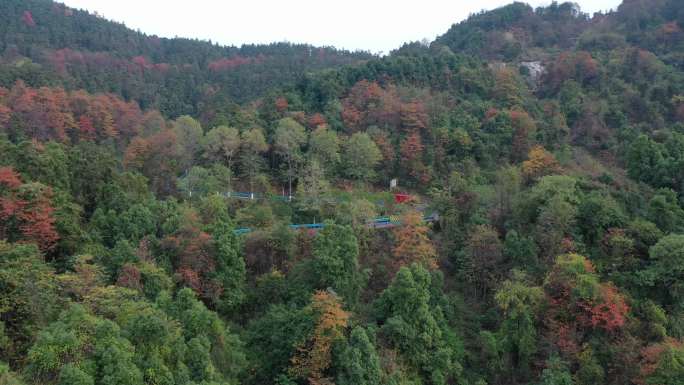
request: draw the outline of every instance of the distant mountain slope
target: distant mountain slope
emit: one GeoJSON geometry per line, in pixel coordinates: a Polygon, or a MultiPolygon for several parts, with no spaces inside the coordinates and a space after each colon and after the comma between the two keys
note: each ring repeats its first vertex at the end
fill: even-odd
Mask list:
{"type": "Polygon", "coordinates": [[[464,21],[454,25],[443,35],[437,39],[436,43],[446,46],[455,51],[479,56],[486,59],[513,60],[536,48],[568,48],[573,46],[576,39],[589,26],[589,17],[580,11],[576,5],[571,3],[564,3],[560,5],[555,3],[548,7],[535,9],[524,3],[517,2],[494,10],[480,13],[473,15],[464,21]]]}
{"type": "Polygon", "coordinates": [[[684,8],[680,0],[627,0],[622,3],[617,10],[611,13],[590,15],[582,12],[576,4],[567,2],[534,9],[527,4],[518,2],[490,11],[486,11],[476,14],[461,22],[453,25],[445,34],[436,39],[435,44],[448,47],[455,52],[460,52],[489,60],[509,61],[538,59],[550,56],[558,51],[576,48],[591,50],[597,48],[611,48],[628,43],[664,54],[674,49],[676,43],[680,49],[683,41],[677,24],[667,24],[678,20],[680,27],[684,22],[684,8]]]}
{"type": "Polygon", "coordinates": [[[91,92],[116,92],[125,98],[138,101],[144,108],[151,107],[158,108],[167,115],[202,114],[200,105],[213,98],[232,101],[245,102],[265,94],[268,90],[291,82],[306,71],[335,67],[369,59],[372,55],[361,52],[350,52],[327,47],[316,47],[300,44],[278,43],[267,45],[245,45],[240,48],[219,46],[210,42],[179,38],[170,39],[147,35],[131,30],[122,24],[109,21],[84,11],[75,10],[49,0],[8,0],[0,2],[0,46],[2,70],[0,85],[8,87],[20,78],[34,86],[61,84],[72,89],[83,88],[91,92]]]}

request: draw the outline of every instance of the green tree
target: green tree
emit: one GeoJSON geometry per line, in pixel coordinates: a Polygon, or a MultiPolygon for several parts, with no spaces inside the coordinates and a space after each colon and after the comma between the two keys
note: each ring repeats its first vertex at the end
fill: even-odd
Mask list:
{"type": "Polygon", "coordinates": [[[173,122],[172,129],[176,137],[177,142],[180,149],[180,157],[179,159],[181,170],[187,170],[194,164],[200,155],[201,143],[204,133],[200,123],[191,117],[186,115],[180,117],[173,122]]]}
{"type": "Polygon", "coordinates": [[[325,177],[325,171],[317,160],[311,159],[306,164],[300,178],[300,183],[297,194],[298,197],[297,202],[298,206],[304,211],[310,211],[317,212],[321,210],[323,206],[325,194],[329,192],[330,188],[330,184],[325,177]]]}
{"type": "Polygon", "coordinates": [[[79,378],[87,381],[89,376],[94,377],[97,383],[110,385],[143,384],[142,374],[133,362],[134,348],[121,334],[119,327],[111,321],[102,319],[88,313],[86,309],[79,305],[72,305],[60,315],[59,320],[53,323],[40,333],[35,343],[28,353],[28,364],[26,368],[26,375],[35,381],[43,381],[58,377],[62,373],[66,375],[75,375],[71,369],[64,369],[65,365],[72,364],[78,366],[88,363],[89,371],[86,376],[79,374],[79,378]]]}
{"type": "Polygon", "coordinates": [[[249,368],[249,383],[255,385],[260,384],[273,383],[275,379],[286,374],[291,358],[295,354],[297,347],[308,338],[314,330],[315,322],[315,316],[309,309],[283,305],[272,305],[263,316],[254,320],[248,325],[245,342],[248,348],[249,368]]]}
{"type": "Polygon", "coordinates": [[[86,372],[81,369],[77,366],[70,363],[63,366],[59,374],[59,385],[94,385],[95,381],[93,377],[86,372]]]}
{"type": "Polygon", "coordinates": [[[653,246],[649,249],[650,265],[640,273],[644,283],[659,290],[656,298],[660,298],[668,307],[678,311],[684,311],[684,274],[684,235],[672,234],[661,239],[653,246]]]}
{"type": "Polygon", "coordinates": [[[642,219],[637,219],[628,224],[626,231],[628,235],[635,241],[635,248],[641,257],[644,259],[648,259],[648,252],[649,248],[657,243],[659,239],[663,237],[663,232],[659,229],[655,223],[642,219]]]}
{"type": "Polygon", "coordinates": [[[353,306],[357,303],[359,294],[365,283],[364,275],[360,270],[358,259],[359,252],[357,239],[351,227],[327,222],[325,226],[315,237],[313,246],[312,275],[313,283],[315,288],[324,290],[330,287],[343,298],[345,303],[349,306],[353,306]]]}
{"type": "Polygon", "coordinates": [[[323,168],[328,176],[333,175],[333,171],[336,169],[340,161],[340,148],[339,139],[336,133],[324,126],[321,126],[314,131],[311,136],[309,142],[309,150],[311,157],[317,161],[323,168]]]}
{"type": "Polygon", "coordinates": [[[563,240],[567,238],[571,238],[572,231],[576,222],[577,211],[576,207],[559,197],[554,197],[544,206],[540,208],[540,213],[536,225],[536,237],[546,261],[549,262],[556,256],[564,252],[563,240]]]}
{"type": "Polygon", "coordinates": [[[9,366],[5,363],[0,361],[0,384],[5,385],[24,385],[24,381],[21,381],[20,377],[11,371],[9,366]]]}
{"type": "Polygon", "coordinates": [[[546,368],[542,372],[540,385],[574,385],[574,382],[565,362],[564,362],[557,356],[553,356],[546,361],[546,368]]]}
{"type": "Polygon", "coordinates": [[[345,174],[353,179],[366,180],[372,180],[375,176],[375,168],[382,159],[382,155],[376,144],[367,133],[361,133],[359,132],[352,135],[344,145],[345,174]]]}
{"type": "Polygon", "coordinates": [[[0,357],[10,363],[25,359],[26,352],[34,341],[39,331],[55,319],[64,303],[64,299],[58,295],[57,279],[53,269],[43,261],[43,257],[36,246],[31,244],[11,244],[0,240],[0,312],[4,326],[4,333],[9,340],[5,342],[5,347],[0,353],[0,357]]]}
{"type": "Polygon", "coordinates": [[[261,154],[268,150],[268,145],[266,142],[262,129],[258,127],[255,127],[242,132],[241,137],[240,160],[240,165],[243,173],[247,175],[250,187],[250,191],[254,191],[254,180],[256,176],[264,166],[264,161],[261,154]]]}
{"type": "Polygon", "coordinates": [[[538,248],[534,240],[529,237],[524,237],[515,230],[510,230],[506,235],[503,247],[503,255],[512,262],[516,268],[525,270],[532,272],[539,268],[538,253],[538,248]]]}
{"type": "MultiPolygon", "coordinates": [[[[168,316],[163,310],[145,303],[131,301],[123,305],[117,317],[117,322],[121,326],[123,335],[135,346],[134,361],[143,374],[144,382],[149,383],[167,383],[175,381],[182,381],[186,376],[184,368],[179,368],[180,361],[187,365],[195,357],[178,355],[188,349],[184,342],[180,325],[168,316]]],[[[196,381],[209,380],[213,379],[212,375],[197,376],[191,378],[196,381]]],[[[205,365],[209,367],[213,366],[212,360],[206,360],[205,365]]],[[[200,355],[199,351],[194,351],[194,355],[200,355]]]]}
{"type": "Polygon", "coordinates": [[[196,375],[203,373],[211,375],[211,379],[219,382],[223,381],[231,384],[235,384],[245,368],[246,362],[242,342],[225,324],[217,314],[207,309],[203,303],[197,299],[195,294],[191,289],[185,288],[179,291],[173,299],[166,292],[157,299],[157,304],[171,317],[178,321],[182,327],[182,334],[187,344],[192,345],[192,349],[196,354],[193,358],[186,354],[188,361],[188,366],[194,368],[196,375]],[[206,360],[207,356],[212,359],[206,360]]]}
{"type": "Polygon", "coordinates": [[[378,320],[381,325],[381,331],[392,347],[396,348],[412,367],[427,378],[430,383],[436,385],[446,384],[453,379],[458,379],[461,374],[461,344],[459,339],[446,323],[441,307],[432,304],[431,291],[432,280],[429,272],[421,264],[414,264],[409,267],[402,267],[388,288],[384,290],[374,305],[378,320]]]}
{"type": "Polygon", "coordinates": [[[227,224],[217,226],[212,235],[216,251],[215,255],[216,263],[216,269],[215,274],[222,288],[221,296],[219,300],[219,308],[223,314],[229,314],[237,308],[243,302],[245,297],[246,271],[245,263],[241,253],[241,248],[231,226],[227,224]]]}
{"type": "Polygon", "coordinates": [[[128,263],[134,263],[139,261],[135,248],[125,239],[117,242],[113,248],[110,251],[107,256],[103,256],[99,262],[104,267],[110,278],[110,280],[116,280],[123,266],[128,263]]]}
{"type": "Polygon", "coordinates": [[[212,194],[225,192],[230,189],[230,181],[232,177],[231,171],[225,166],[221,164],[215,164],[209,169],[199,166],[193,166],[183,177],[179,179],[178,184],[179,190],[183,192],[188,196],[193,197],[203,197],[212,194]]]}
{"type": "Polygon", "coordinates": [[[595,355],[591,347],[588,347],[578,355],[579,367],[575,375],[576,381],[578,385],[600,385],[604,383],[605,379],[605,371],[595,355]]]}
{"type": "Polygon", "coordinates": [[[661,175],[665,169],[665,161],[662,147],[650,139],[645,135],[641,134],[631,144],[627,156],[627,170],[630,177],[636,180],[651,184],[655,186],[660,186],[661,175]]]}
{"type": "MultiPolygon", "coordinates": [[[[5,326],[4,322],[0,321],[0,348],[2,352],[6,352],[9,350],[11,342],[9,338],[6,334],[5,326]]],[[[5,358],[3,353],[3,355],[0,355],[0,358],[5,358]]]]}
{"type": "Polygon", "coordinates": [[[529,372],[529,368],[533,356],[536,352],[538,347],[536,324],[536,314],[544,298],[542,287],[530,286],[523,274],[515,271],[513,280],[507,280],[497,292],[495,298],[497,304],[503,313],[504,319],[498,332],[499,338],[503,340],[503,346],[510,355],[506,368],[510,368],[511,375],[524,378],[529,372]]]}
{"type": "Polygon", "coordinates": [[[578,190],[578,182],[576,178],[570,176],[560,175],[552,175],[543,177],[523,196],[517,206],[516,219],[523,223],[535,222],[543,207],[549,204],[552,199],[557,199],[576,207],[580,202],[580,198],[578,190]]]}
{"type": "Polygon", "coordinates": [[[471,282],[476,295],[483,298],[495,287],[501,278],[503,273],[502,269],[503,259],[503,247],[497,231],[489,225],[478,225],[472,231],[469,238],[466,243],[466,253],[468,260],[466,267],[465,273],[468,274],[466,278],[471,282]]]}
{"type": "Polygon", "coordinates": [[[518,169],[509,165],[497,171],[496,176],[496,182],[495,186],[497,210],[496,214],[497,218],[497,226],[502,227],[511,216],[513,213],[514,204],[520,192],[522,183],[522,178],[518,169]]]}
{"type": "Polygon", "coordinates": [[[582,91],[582,86],[573,80],[565,81],[561,88],[558,96],[560,102],[561,110],[566,117],[568,126],[573,127],[580,118],[584,102],[585,96],[582,91]]]}
{"type": "Polygon", "coordinates": [[[577,223],[579,228],[582,233],[584,242],[589,245],[593,246],[603,239],[605,232],[610,228],[620,228],[626,223],[626,217],[618,203],[608,195],[594,191],[584,197],[578,207],[577,214],[577,223]]]}
{"type": "Polygon", "coordinates": [[[279,121],[274,137],[274,145],[276,152],[282,156],[285,160],[287,169],[288,191],[289,195],[292,196],[292,182],[295,176],[295,170],[302,158],[301,147],[306,143],[307,135],[304,127],[292,118],[284,118],[279,121]]]}
{"type": "Polygon", "coordinates": [[[354,199],[347,202],[343,202],[335,207],[335,219],[341,224],[349,225],[356,228],[357,227],[365,225],[369,221],[378,216],[377,207],[373,202],[361,198],[359,199],[354,199]]]}
{"type": "MultiPolygon", "coordinates": [[[[236,128],[224,126],[219,126],[212,129],[206,134],[202,140],[202,145],[206,157],[213,162],[219,162],[226,165],[231,176],[233,172],[233,161],[240,148],[241,142],[241,137],[239,132],[236,128]]],[[[229,178],[229,188],[232,187],[229,178]]]]}
{"type": "Polygon", "coordinates": [[[342,349],[338,356],[336,361],[337,375],[337,384],[342,385],[373,385],[381,383],[382,371],[378,354],[375,347],[374,342],[369,336],[371,332],[366,329],[357,326],[352,331],[347,342],[342,349]]]}
{"type": "Polygon", "coordinates": [[[645,349],[646,357],[647,361],[651,359],[656,362],[645,362],[646,365],[642,366],[643,383],[647,385],[678,384],[684,382],[684,349],[680,343],[674,342],[666,342],[645,349]]]}
{"type": "Polygon", "coordinates": [[[679,206],[677,195],[672,189],[659,189],[649,202],[648,211],[648,218],[657,225],[659,229],[666,233],[673,232],[677,232],[684,227],[684,210],[679,206]]]}

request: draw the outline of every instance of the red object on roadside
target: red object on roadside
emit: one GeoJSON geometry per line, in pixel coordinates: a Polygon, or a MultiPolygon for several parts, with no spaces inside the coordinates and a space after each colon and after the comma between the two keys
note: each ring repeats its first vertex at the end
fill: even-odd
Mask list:
{"type": "Polygon", "coordinates": [[[412,200],[412,199],[411,195],[407,194],[394,194],[394,197],[395,203],[399,203],[399,204],[408,202],[408,201],[412,200]]]}

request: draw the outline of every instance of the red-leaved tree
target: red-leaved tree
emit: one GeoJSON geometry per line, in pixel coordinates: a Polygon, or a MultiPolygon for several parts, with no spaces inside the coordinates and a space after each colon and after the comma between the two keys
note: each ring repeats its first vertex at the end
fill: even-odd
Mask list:
{"type": "Polygon", "coordinates": [[[51,203],[51,189],[39,183],[22,183],[20,175],[10,167],[0,167],[0,238],[15,242],[29,242],[36,243],[42,251],[50,251],[60,237],[54,227],[55,220],[53,216],[54,210],[51,203]]]}

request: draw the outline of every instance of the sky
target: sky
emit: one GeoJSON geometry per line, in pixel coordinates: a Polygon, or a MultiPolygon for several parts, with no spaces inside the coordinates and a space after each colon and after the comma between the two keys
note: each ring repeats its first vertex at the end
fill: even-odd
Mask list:
{"type": "MultiPolygon", "coordinates": [[[[387,53],[406,42],[426,39],[430,41],[447,30],[452,25],[483,9],[493,9],[509,3],[514,0],[314,0],[69,0],[62,0],[66,5],[95,12],[109,19],[124,23],[132,29],[164,37],[182,37],[209,40],[225,45],[235,45],[278,42],[307,43],[319,46],[331,46],[352,50],[363,50],[375,53],[387,53]]],[[[606,11],[617,7],[621,0],[575,0],[585,12],[606,11]]],[[[532,6],[548,5],[551,0],[529,0],[532,6]]]]}

